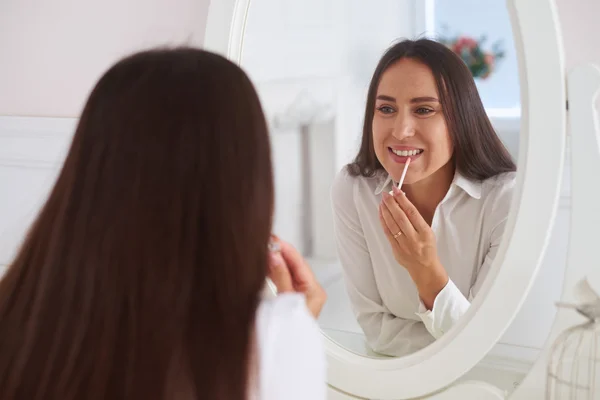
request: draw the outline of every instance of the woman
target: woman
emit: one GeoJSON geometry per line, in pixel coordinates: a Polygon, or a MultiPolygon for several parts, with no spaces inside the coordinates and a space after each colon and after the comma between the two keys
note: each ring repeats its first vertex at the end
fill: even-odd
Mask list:
{"type": "Polygon", "coordinates": [[[324,357],[315,318],[324,303],[324,294],[299,254],[285,242],[277,242],[282,251],[269,254],[273,200],[272,168],[267,128],[257,95],[247,76],[236,66],[220,56],[189,48],[147,50],[118,62],[99,81],[86,103],[63,167],[47,201],[0,286],[0,399],[15,399],[223,399],[325,399],[324,357]],[[260,298],[268,271],[281,292],[292,292],[269,301],[260,298]]]}
{"type": "Polygon", "coordinates": [[[515,164],[492,128],[467,66],[450,50],[435,41],[423,40],[398,42],[386,52],[376,68],[368,92],[361,147],[354,161],[337,175],[332,190],[336,238],[339,256],[344,270],[347,290],[355,313],[370,345],[376,352],[393,356],[406,355],[424,347],[446,332],[469,307],[471,299],[476,295],[494,259],[504,232],[515,180],[515,164]],[[396,188],[405,166],[410,159],[402,190],[396,188]]]}

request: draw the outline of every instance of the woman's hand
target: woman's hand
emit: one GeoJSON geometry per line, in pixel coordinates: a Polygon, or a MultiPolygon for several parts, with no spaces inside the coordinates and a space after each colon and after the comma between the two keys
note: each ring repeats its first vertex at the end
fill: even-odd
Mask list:
{"type": "Polygon", "coordinates": [[[269,277],[277,288],[278,293],[295,292],[302,293],[305,295],[308,308],[316,320],[318,317],[327,298],[326,293],[316,279],[310,267],[294,247],[276,237],[272,237],[273,244],[275,248],[271,249],[269,263],[269,277]]]}
{"type": "Polygon", "coordinates": [[[441,291],[448,281],[447,273],[441,264],[437,254],[435,236],[432,230],[416,208],[400,190],[394,187],[394,195],[392,196],[385,192],[379,208],[379,215],[381,224],[394,252],[394,256],[398,263],[406,268],[416,285],[423,301],[428,308],[432,307],[436,296],[441,291]]]}

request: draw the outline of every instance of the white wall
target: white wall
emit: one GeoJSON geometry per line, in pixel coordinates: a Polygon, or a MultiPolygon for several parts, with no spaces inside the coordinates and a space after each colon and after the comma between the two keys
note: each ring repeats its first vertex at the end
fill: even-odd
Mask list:
{"type": "Polygon", "coordinates": [[[76,123],[75,119],[0,117],[0,274],[6,265],[10,263],[27,230],[38,212],[54,182],[59,171],[70,142],[76,123]]]}
{"type": "Polygon", "coordinates": [[[185,42],[194,45],[202,45],[209,0],[104,0],[100,1],[84,0],[1,0],[0,5],[0,87],[0,115],[12,115],[77,117],[91,87],[108,66],[117,59],[137,49],[150,46],[185,42]]]}
{"type": "Polygon", "coordinates": [[[600,34],[600,27],[598,23],[598,16],[600,16],[600,2],[593,0],[556,0],[565,46],[566,66],[568,70],[581,63],[588,62],[594,62],[600,66],[600,47],[597,41],[600,34]]]}
{"type": "MultiPolygon", "coordinates": [[[[565,45],[565,58],[567,71],[578,65],[591,62],[600,65],[600,46],[597,41],[600,36],[600,24],[597,22],[600,15],[600,1],[596,0],[556,0],[563,37],[565,45]]],[[[597,108],[600,107],[600,97],[597,102],[597,108]]]]}

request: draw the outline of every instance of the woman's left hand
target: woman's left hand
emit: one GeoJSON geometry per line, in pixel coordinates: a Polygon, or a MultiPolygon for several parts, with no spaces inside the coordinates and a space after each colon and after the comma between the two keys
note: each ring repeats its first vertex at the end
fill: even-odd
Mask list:
{"type": "Polygon", "coordinates": [[[398,263],[405,267],[414,279],[428,273],[433,272],[441,266],[437,254],[435,236],[431,228],[416,208],[408,199],[405,194],[394,187],[394,197],[384,191],[382,201],[379,208],[379,217],[385,233],[393,249],[394,255],[398,263]]]}

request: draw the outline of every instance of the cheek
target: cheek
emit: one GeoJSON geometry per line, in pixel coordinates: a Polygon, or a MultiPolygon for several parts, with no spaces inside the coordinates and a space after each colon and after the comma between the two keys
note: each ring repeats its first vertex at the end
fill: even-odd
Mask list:
{"type": "Polygon", "coordinates": [[[454,147],[451,138],[449,134],[447,134],[446,137],[446,142],[447,146],[446,147],[449,159],[452,156],[454,152],[454,147]]]}
{"type": "Polygon", "coordinates": [[[425,161],[424,167],[428,170],[432,168],[436,170],[447,163],[452,158],[453,150],[452,141],[444,123],[441,124],[437,123],[435,124],[431,124],[422,131],[428,133],[423,135],[423,141],[429,153],[427,158],[422,161],[425,161]]]}
{"type": "Polygon", "coordinates": [[[374,117],[372,124],[373,141],[376,151],[383,147],[385,140],[388,136],[388,129],[386,128],[386,124],[374,117]]]}
{"type": "Polygon", "coordinates": [[[453,145],[451,137],[445,123],[444,122],[443,135],[443,139],[440,140],[440,144],[443,144],[445,152],[446,152],[448,158],[451,158],[453,153],[453,145]]]}
{"type": "Polygon", "coordinates": [[[446,130],[439,135],[439,139],[436,141],[438,149],[437,149],[442,157],[446,158],[450,158],[453,152],[453,147],[451,139],[449,134],[446,130]]]}
{"type": "Polygon", "coordinates": [[[432,121],[430,122],[436,122],[431,124],[426,131],[429,133],[425,139],[427,143],[427,146],[436,160],[442,163],[446,162],[452,157],[453,151],[453,146],[452,141],[444,121],[432,121]]]}

